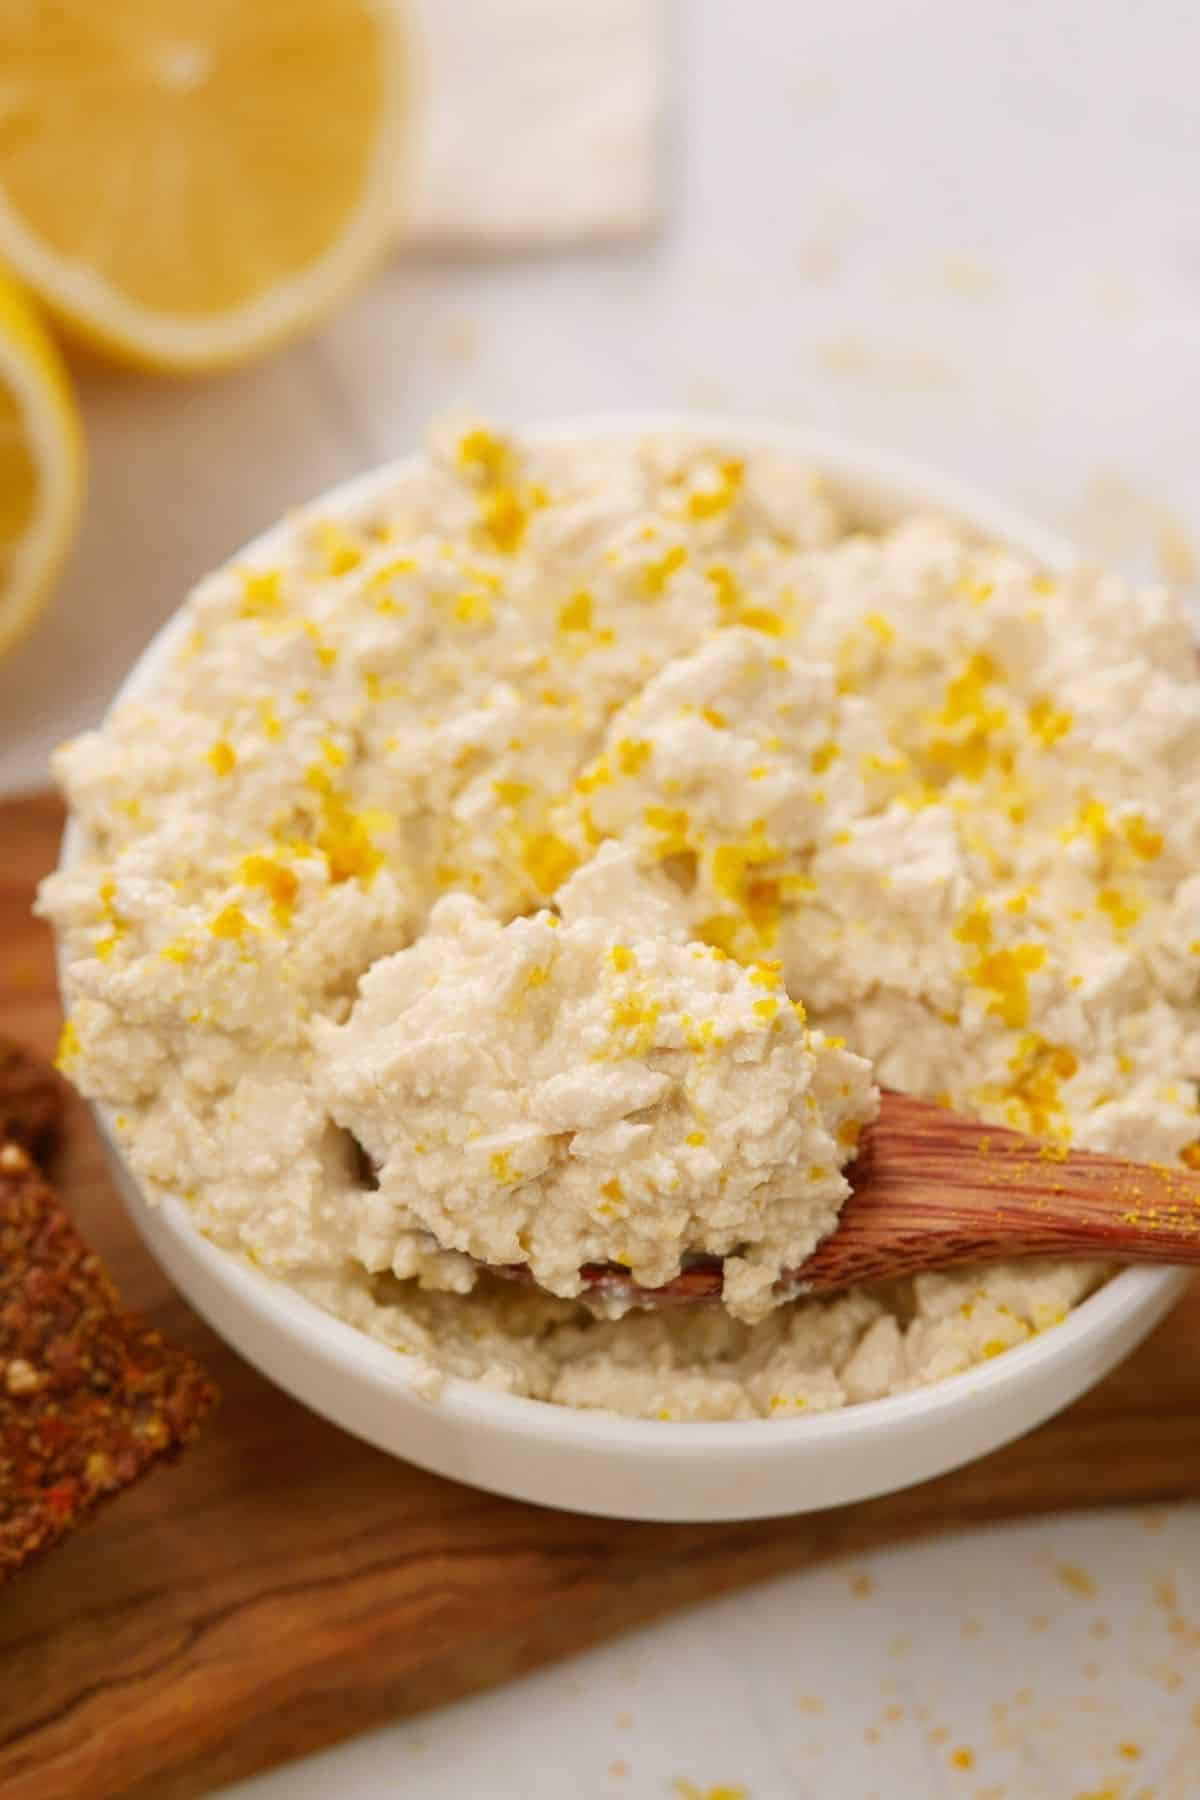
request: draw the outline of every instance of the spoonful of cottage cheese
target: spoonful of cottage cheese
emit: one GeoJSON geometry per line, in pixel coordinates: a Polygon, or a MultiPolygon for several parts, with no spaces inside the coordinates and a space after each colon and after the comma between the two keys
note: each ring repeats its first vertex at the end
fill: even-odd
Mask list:
{"type": "MultiPolygon", "coordinates": [[[[477,1263],[521,1271],[550,1294],[574,1298],[586,1289],[586,1265],[618,1264],[641,1289],[661,1288],[697,1256],[724,1258],[723,1304],[735,1317],[756,1321],[782,1300],[778,1282],[834,1230],[850,1187],[843,1171],[880,1102],[868,1062],[806,1026],[803,1006],[790,1000],[777,962],[743,967],[716,948],[686,939],[667,878],[638,871],[634,859],[612,845],[560,890],[558,907],[502,925],[469,895],[450,895],[436,904],[423,937],[368,970],[347,1023],[314,1025],[320,1083],[331,1114],[364,1148],[379,1184],[366,1203],[361,1253],[370,1266],[421,1275],[435,1245],[438,1285],[449,1285],[446,1253],[461,1260],[463,1286],[470,1286],[477,1263]]],[[[621,1311],[629,1302],[611,1294],[594,1302],[621,1311]]]]}

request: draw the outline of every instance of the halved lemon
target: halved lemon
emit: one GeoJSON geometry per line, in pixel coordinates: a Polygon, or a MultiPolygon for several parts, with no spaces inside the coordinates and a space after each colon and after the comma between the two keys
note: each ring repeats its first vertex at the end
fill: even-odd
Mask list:
{"type": "Polygon", "coordinates": [[[295,334],[324,314],[394,238],[397,171],[407,110],[404,42],[396,0],[24,0],[0,9],[0,252],[57,316],[92,343],[147,366],[192,370],[231,364],[295,334]]]}
{"type": "Polygon", "coordinates": [[[78,415],[59,352],[24,295],[0,275],[0,656],[28,631],[42,610],[54,577],[72,540],[83,488],[83,447],[78,415]]]}

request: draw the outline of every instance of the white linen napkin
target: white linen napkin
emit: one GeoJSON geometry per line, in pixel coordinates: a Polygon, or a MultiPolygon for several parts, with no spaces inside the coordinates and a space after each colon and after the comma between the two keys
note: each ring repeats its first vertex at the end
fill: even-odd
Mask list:
{"type": "Polygon", "coordinates": [[[639,234],[655,223],[655,141],[659,97],[658,8],[654,0],[399,0],[415,36],[417,141],[413,165],[400,173],[401,243],[454,251],[508,251],[639,234]]]}

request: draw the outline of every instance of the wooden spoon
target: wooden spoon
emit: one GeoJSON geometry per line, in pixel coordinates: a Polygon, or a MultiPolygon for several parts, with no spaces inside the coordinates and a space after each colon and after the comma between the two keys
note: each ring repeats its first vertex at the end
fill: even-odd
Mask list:
{"type": "MultiPolygon", "coordinates": [[[[846,1288],[968,1263],[1048,1257],[1068,1260],[1200,1264],[1200,1174],[1164,1164],[1144,1165],[1101,1154],[1061,1150],[1012,1131],[971,1121],[932,1103],[885,1091],[878,1121],[863,1133],[859,1154],[849,1171],[853,1189],[835,1230],[802,1266],[784,1273],[778,1286],[788,1297],[826,1295],[846,1288]]],[[[653,1307],[719,1300],[723,1281],[720,1258],[698,1257],[661,1288],[641,1288],[618,1264],[590,1264],[583,1269],[587,1289],[653,1307]]],[[[512,1265],[496,1272],[517,1280],[531,1280],[524,1265],[512,1265]]]]}

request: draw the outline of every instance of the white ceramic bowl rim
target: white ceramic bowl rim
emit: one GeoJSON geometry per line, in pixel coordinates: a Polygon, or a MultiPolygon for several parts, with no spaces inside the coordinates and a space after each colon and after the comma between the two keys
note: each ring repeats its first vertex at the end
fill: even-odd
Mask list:
{"type": "MultiPolygon", "coordinates": [[[[466,1425],[485,1422],[533,1442],[547,1438],[594,1450],[635,1449],[640,1459],[669,1461],[683,1447],[703,1444],[724,1455],[743,1448],[787,1459],[800,1438],[807,1445],[904,1434],[918,1421],[940,1413],[948,1426],[957,1413],[1026,1380],[1036,1367],[1054,1359],[1083,1357],[1123,1318],[1183,1282],[1177,1269],[1126,1269],[1084,1301],[1060,1324],[986,1362],[913,1391],[802,1418],[694,1422],[649,1420],[569,1407],[497,1391],[475,1380],[446,1376],[436,1403],[466,1425]]],[[[794,456],[852,495],[851,511],[895,518],[904,510],[942,513],[986,539],[1018,549],[1048,568],[1065,571],[1079,559],[1070,543],[968,485],[895,454],[865,448],[837,437],[773,422],[683,413],[619,413],[528,426],[523,434],[544,442],[687,432],[735,449],[771,448],[794,456]]],[[[217,1280],[294,1341],[316,1346],[347,1379],[412,1391],[413,1356],[390,1348],[317,1306],[284,1282],[271,1280],[203,1237],[183,1202],[169,1198],[158,1210],[172,1232],[217,1280]]],[[[321,511],[345,515],[369,503],[422,461],[420,452],[389,462],[320,496],[321,511]]],[[[113,699],[113,706],[146,693],[190,624],[178,610],[151,640],[113,699]]],[[[243,547],[236,560],[268,559],[292,528],[286,519],[243,547]]],[[[72,820],[63,837],[61,866],[69,866],[82,852],[82,834],[72,820]]],[[[123,1161],[108,1108],[92,1107],[113,1156],[123,1161]]]]}

